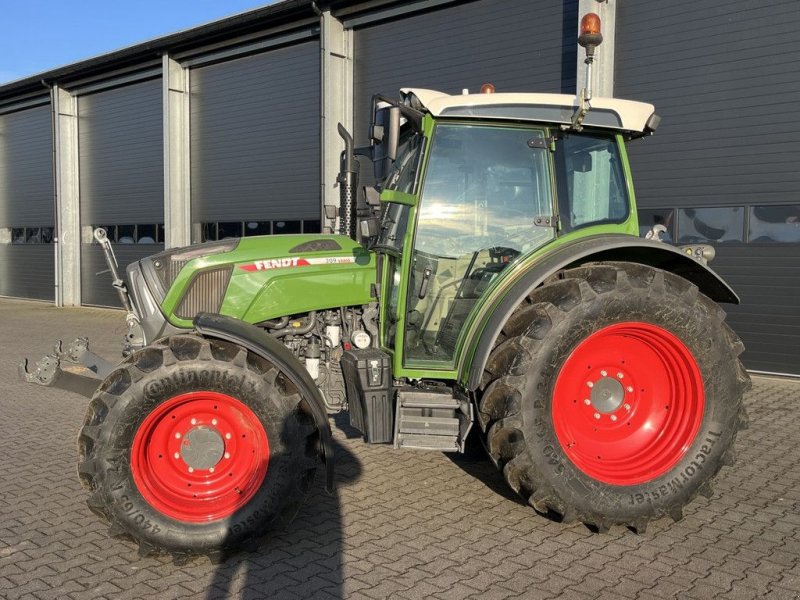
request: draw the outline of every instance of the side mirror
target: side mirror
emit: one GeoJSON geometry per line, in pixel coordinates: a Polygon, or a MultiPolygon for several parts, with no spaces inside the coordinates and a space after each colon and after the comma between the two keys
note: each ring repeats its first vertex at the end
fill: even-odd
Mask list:
{"type": "Polygon", "coordinates": [[[385,107],[376,108],[373,114],[373,121],[370,127],[370,140],[374,146],[378,146],[375,152],[375,158],[380,160],[387,158],[392,161],[396,159],[398,146],[401,113],[399,107],[395,106],[383,106],[385,107]]]}

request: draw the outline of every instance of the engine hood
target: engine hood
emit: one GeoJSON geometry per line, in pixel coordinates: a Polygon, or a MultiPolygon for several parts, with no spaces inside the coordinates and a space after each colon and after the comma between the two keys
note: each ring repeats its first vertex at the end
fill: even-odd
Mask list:
{"type": "MultiPolygon", "coordinates": [[[[162,308],[169,321],[179,327],[191,327],[191,320],[197,312],[215,312],[253,323],[288,315],[302,314],[312,310],[321,310],[370,302],[376,272],[374,254],[346,236],[306,234],[250,237],[242,238],[231,251],[195,257],[184,265],[165,296],[162,308]],[[206,302],[209,297],[216,297],[217,310],[206,302]]],[[[196,247],[198,252],[203,249],[201,245],[196,247]]]]}

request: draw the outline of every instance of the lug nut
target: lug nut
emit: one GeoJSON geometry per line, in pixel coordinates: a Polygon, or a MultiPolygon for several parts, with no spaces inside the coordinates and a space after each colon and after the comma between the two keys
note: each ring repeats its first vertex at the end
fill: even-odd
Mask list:
{"type": "Polygon", "coordinates": [[[633,393],[634,389],[633,386],[628,386],[626,389],[627,392],[629,393],[633,393]]]}
{"type": "Polygon", "coordinates": [[[602,416],[598,413],[594,413],[594,418],[596,419],[600,419],[601,417],[602,416]]]}
{"type": "Polygon", "coordinates": [[[612,414],[610,417],[611,421],[615,421],[617,420],[617,416],[612,414]]]}
{"type": "Polygon", "coordinates": [[[590,381],[588,381],[587,384],[588,387],[591,388],[594,386],[594,383],[590,381]]]}
{"type": "Polygon", "coordinates": [[[176,460],[180,458],[180,454],[176,452],[177,453],[173,453],[175,454],[173,455],[176,460]]]}
{"type": "Polygon", "coordinates": [[[622,372],[618,372],[617,374],[617,378],[619,379],[623,379],[624,378],[624,374],[622,372]]]}
{"type": "Polygon", "coordinates": [[[212,419],[211,424],[212,422],[212,425],[216,426],[218,422],[217,419],[212,419]]]}
{"type": "Polygon", "coordinates": [[[175,436],[176,439],[180,439],[181,437],[181,433],[176,431],[175,436]]]}
{"type": "Polygon", "coordinates": [[[232,436],[231,435],[230,433],[226,433],[225,436],[226,439],[230,440],[232,436]]]}
{"type": "Polygon", "coordinates": [[[194,468],[190,467],[188,467],[188,471],[189,473],[193,473],[194,472],[194,468]]]}
{"type": "Polygon", "coordinates": [[[224,458],[226,459],[230,459],[230,454],[229,452],[225,452],[224,454],[224,458]]]}
{"type": "Polygon", "coordinates": [[[591,404],[591,400],[587,398],[588,399],[584,399],[584,404],[588,406],[589,405],[591,404]]]}
{"type": "Polygon", "coordinates": [[[605,370],[601,370],[601,374],[603,377],[607,376],[607,371],[605,370]]]}
{"type": "Polygon", "coordinates": [[[215,467],[210,467],[209,470],[209,472],[213,473],[215,469],[213,468],[215,467]]]}
{"type": "Polygon", "coordinates": [[[192,425],[196,425],[197,421],[195,418],[192,418],[190,422],[191,422],[192,425]]]}
{"type": "Polygon", "coordinates": [[[625,410],[630,410],[631,407],[630,404],[626,403],[624,405],[625,410]]]}

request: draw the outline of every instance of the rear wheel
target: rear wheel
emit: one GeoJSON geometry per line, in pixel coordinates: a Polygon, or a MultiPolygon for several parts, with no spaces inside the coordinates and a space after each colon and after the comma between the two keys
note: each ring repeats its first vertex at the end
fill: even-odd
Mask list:
{"type": "Polygon", "coordinates": [[[253,543],[271,526],[289,519],[296,512],[313,479],[316,466],[316,431],[311,417],[304,412],[302,398],[292,382],[271,363],[233,344],[186,334],[159,342],[132,355],[105,380],[90,404],[79,439],[81,481],[91,490],[89,506],[110,521],[112,533],[127,535],[138,541],[142,554],[165,551],[180,556],[203,553],[212,555],[253,543]]]}
{"type": "Polygon", "coordinates": [[[711,496],[710,481],[724,464],[733,462],[732,446],[738,430],[747,424],[741,398],[750,381],[737,357],[744,347],[723,321],[724,313],[689,282],[672,274],[638,264],[619,263],[591,265],[569,270],[537,289],[511,316],[487,364],[479,413],[491,457],[503,470],[507,482],[539,512],[556,512],[568,521],[578,519],[601,530],[620,523],[642,531],[649,520],[667,515],[679,520],[683,507],[699,493],[711,496]]]}

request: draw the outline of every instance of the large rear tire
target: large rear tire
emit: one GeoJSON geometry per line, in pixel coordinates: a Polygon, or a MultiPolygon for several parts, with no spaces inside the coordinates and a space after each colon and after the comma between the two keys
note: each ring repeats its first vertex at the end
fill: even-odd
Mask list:
{"type": "Polygon", "coordinates": [[[633,263],[591,264],[562,272],[533,293],[510,317],[487,363],[478,415],[492,460],[503,470],[506,481],[540,513],[558,512],[565,521],[579,520],[601,531],[620,523],[642,532],[650,520],[666,515],[680,520],[683,507],[699,493],[711,497],[711,480],[724,464],[733,464],[733,444],[738,431],[748,423],[741,399],[750,381],[738,357],[744,346],[724,321],[724,312],[687,280],[673,274],[633,263]]]}
{"type": "Polygon", "coordinates": [[[179,335],[159,342],[130,356],[106,378],[90,403],[79,437],[79,474],[84,485],[90,489],[89,507],[110,522],[112,535],[126,535],[138,542],[141,554],[168,552],[179,558],[195,554],[207,554],[214,558],[229,550],[252,545],[270,527],[289,520],[298,509],[315,475],[317,434],[311,416],[306,413],[300,392],[272,363],[234,344],[191,335],[179,335]]]}

